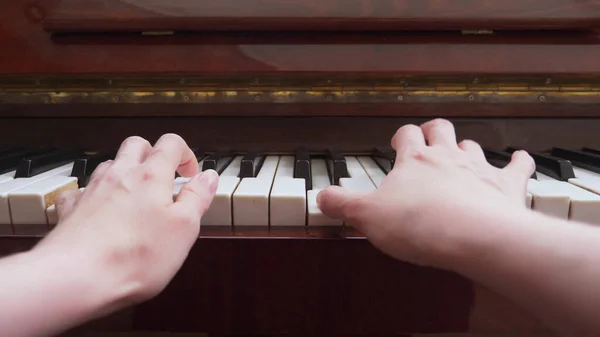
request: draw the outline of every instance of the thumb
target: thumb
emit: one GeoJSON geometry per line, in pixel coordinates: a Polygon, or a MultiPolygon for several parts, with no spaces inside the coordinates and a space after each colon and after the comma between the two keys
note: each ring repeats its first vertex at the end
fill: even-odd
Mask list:
{"type": "Polygon", "coordinates": [[[76,206],[80,198],[82,193],[79,189],[73,189],[62,192],[55,199],[55,205],[58,218],[60,224],[70,213],[71,213],[76,206]]]}
{"type": "Polygon", "coordinates": [[[317,197],[318,206],[325,215],[330,217],[344,220],[347,224],[358,228],[366,219],[369,205],[365,194],[359,193],[352,193],[341,187],[337,186],[330,186],[319,193],[317,197]]]}
{"type": "Polygon", "coordinates": [[[217,190],[219,177],[217,172],[213,170],[206,170],[195,175],[182,187],[173,205],[174,211],[181,214],[187,214],[191,215],[194,224],[199,224],[201,218],[208,210],[217,190]]]}

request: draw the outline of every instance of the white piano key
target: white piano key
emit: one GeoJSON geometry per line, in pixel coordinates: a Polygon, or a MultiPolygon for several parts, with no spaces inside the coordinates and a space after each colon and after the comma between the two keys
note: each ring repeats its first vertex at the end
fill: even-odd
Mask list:
{"type": "Polygon", "coordinates": [[[60,193],[69,189],[78,189],[77,178],[57,175],[40,181],[9,193],[9,201],[12,223],[15,234],[37,234],[45,232],[48,228],[48,220],[46,214],[47,208],[54,204],[54,198],[60,193]]]}
{"type": "Polygon", "coordinates": [[[378,188],[386,176],[385,172],[383,171],[371,157],[363,156],[359,156],[361,157],[356,157],[369,177],[374,184],[378,188]]]}
{"type": "Polygon", "coordinates": [[[279,156],[267,156],[256,178],[243,178],[233,195],[233,210],[234,216],[233,218],[234,226],[263,226],[269,223],[269,196],[279,161],[279,156]]]}
{"type": "Polygon", "coordinates": [[[54,176],[69,176],[73,167],[73,162],[64,165],[29,178],[19,178],[13,179],[4,183],[0,184],[0,232],[6,231],[6,225],[11,225],[11,219],[8,198],[9,193],[54,176]]]}
{"type": "Polygon", "coordinates": [[[573,165],[573,169],[575,174],[575,178],[569,178],[568,182],[579,187],[587,190],[596,194],[600,194],[600,174],[573,165]]]}
{"type": "Polygon", "coordinates": [[[527,193],[526,196],[526,207],[529,209],[533,208],[532,207],[532,199],[533,197],[531,193],[527,193]]]}
{"type": "Polygon", "coordinates": [[[375,190],[376,186],[373,182],[356,157],[350,156],[346,156],[345,158],[347,165],[348,172],[350,176],[349,178],[340,178],[340,186],[346,189],[351,192],[365,192],[375,190]]]}
{"type": "MultiPolygon", "coordinates": [[[[566,218],[570,220],[600,225],[600,195],[591,192],[585,189],[579,187],[569,182],[561,181],[542,175],[543,180],[539,182],[539,188],[548,193],[568,199],[569,205],[569,209],[566,218]]],[[[562,203],[560,206],[560,217],[564,218],[564,209],[562,203]]],[[[554,214],[559,213],[556,208],[554,214]]],[[[535,208],[535,195],[534,197],[534,210],[535,208]]],[[[540,177],[539,172],[537,177],[540,177]]]]}
{"type": "Polygon", "coordinates": [[[14,179],[14,178],[16,171],[10,171],[12,172],[5,173],[1,175],[0,176],[0,184],[14,179]]]}
{"type": "Polygon", "coordinates": [[[201,224],[204,226],[233,226],[232,197],[240,181],[239,174],[243,156],[237,156],[222,173],[219,178],[218,187],[210,207],[202,219],[201,224]]]}
{"type": "Polygon", "coordinates": [[[325,160],[321,159],[313,159],[311,162],[312,189],[307,192],[307,220],[308,226],[339,226],[343,225],[343,220],[332,218],[325,215],[318,206],[317,201],[318,193],[331,185],[325,160]]]}
{"type": "MultiPolygon", "coordinates": [[[[541,181],[533,179],[529,179],[527,186],[527,192],[532,195],[531,208],[534,210],[547,215],[563,219],[568,219],[570,206],[570,197],[551,180],[545,180],[543,177],[541,181]]],[[[539,172],[536,176],[540,177],[539,172]]]]}
{"type": "Polygon", "coordinates": [[[291,156],[281,156],[270,194],[270,226],[306,226],[306,184],[305,179],[298,178],[294,178],[295,157],[291,156]]]}

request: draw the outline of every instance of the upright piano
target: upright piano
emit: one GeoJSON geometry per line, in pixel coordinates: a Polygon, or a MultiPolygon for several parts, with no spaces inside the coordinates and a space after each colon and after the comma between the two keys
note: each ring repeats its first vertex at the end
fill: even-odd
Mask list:
{"type": "Polygon", "coordinates": [[[216,168],[225,180],[212,217],[203,221],[202,232],[180,272],[159,296],[122,313],[122,321],[110,316],[83,328],[108,330],[194,332],[214,334],[380,334],[505,333],[536,334],[549,331],[540,321],[495,293],[456,274],[397,261],[376,250],[362,235],[345,224],[318,217],[313,198],[318,189],[359,179],[374,189],[394,164],[390,140],[400,126],[442,117],[453,121],[459,138],[480,142],[491,164],[502,167],[514,149],[523,148],[533,153],[538,168],[528,192],[528,207],[563,217],[598,222],[600,173],[600,34],[600,1],[554,0],[455,1],[411,0],[252,0],[193,1],[189,0],[13,0],[0,3],[0,218],[0,252],[3,256],[32,248],[56,223],[51,194],[61,188],[84,188],[95,165],[111,156],[125,138],[136,134],[154,142],[164,133],[178,133],[194,148],[203,169],[216,168]],[[566,202],[549,205],[536,186],[551,183],[566,202]],[[253,208],[235,198],[245,193],[255,197],[261,206],[253,208]],[[42,195],[38,203],[20,202],[22,195],[42,195]],[[285,193],[293,193],[293,205],[280,202],[285,193]]]}

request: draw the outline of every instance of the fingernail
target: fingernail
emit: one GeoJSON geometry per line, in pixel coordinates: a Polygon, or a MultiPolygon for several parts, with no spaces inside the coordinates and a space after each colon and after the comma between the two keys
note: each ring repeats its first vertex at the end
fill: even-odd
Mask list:
{"type": "Polygon", "coordinates": [[[210,192],[210,193],[214,193],[216,191],[218,184],[218,173],[214,170],[210,169],[212,170],[207,170],[196,176],[196,179],[199,179],[199,181],[202,185],[207,186],[210,192]]]}

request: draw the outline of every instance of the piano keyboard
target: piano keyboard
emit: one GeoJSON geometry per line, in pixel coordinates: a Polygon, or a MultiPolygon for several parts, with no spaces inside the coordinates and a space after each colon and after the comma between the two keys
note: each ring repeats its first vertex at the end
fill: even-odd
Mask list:
{"type": "MultiPolygon", "coordinates": [[[[235,227],[268,226],[272,227],[343,226],[342,220],[327,217],[319,210],[316,199],[319,192],[332,185],[338,185],[355,192],[376,190],[394,165],[395,153],[390,150],[375,149],[372,153],[359,154],[345,154],[332,150],[322,154],[313,154],[301,149],[295,153],[283,155],[221,151],[206,153],[200,150],[195,151],[201,170],[214,169],[221,176],[213,203],[202,219],[202,226],[235,227]]],[[[76,150],[34,149],[0,150],[0,235],[15,235],[44,234],[59,222],[53,198],[61,192],[70,189],[85,190],[91,174],[101,162],[114,158],[115,153],[91,154],[76,150]]],[[[600,225],[600,150],[585,148],[574,150],[556,149],[546,153],[530,153],[536,162],[536,171],[528,181],[526,206],[536,211],[555,217],[600,225]]],[[[502,151],[484,150],[488,162],[497,167],[504,167],[509,161],[514,147],[502,151]]],[[[174,175],[173,198],[177,197],[182,186],[190,179],[174,175]]]]}

